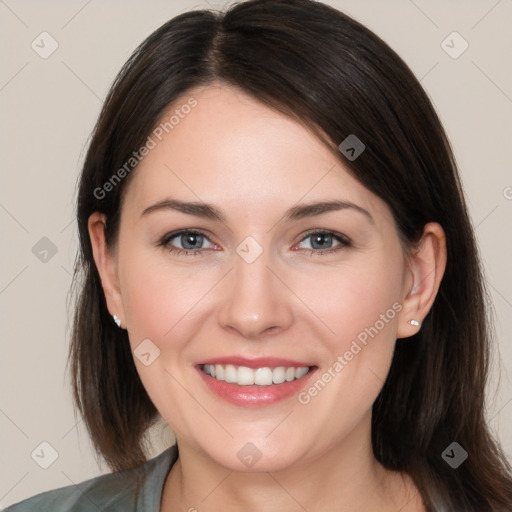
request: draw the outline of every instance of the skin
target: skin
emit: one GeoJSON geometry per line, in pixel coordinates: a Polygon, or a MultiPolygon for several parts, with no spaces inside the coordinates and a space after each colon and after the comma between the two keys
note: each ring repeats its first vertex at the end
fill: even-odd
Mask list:
{"type": "MultiPolygon", "coordinates": [[[[160,356],[147,367],[134,357],[141,380],[155,405],[176,436],[181,455],[165,481],[160,511],[301,510],[320,512],[334,509],[341,511],[424,511],[417,489],[407,476],[386,470],[375,460],[371,447],[371,408],[389,372],[396,339],[413,335],[420,327],[409,325],[409,319],[423,320],[433,304],[446,264],[445,236],[439,224],[427,224],[420,245],[409,253],[402,248],[389,206],[352,177],[327,148],[304,126],[229,86],[219,84],[190,91],[177,106],[193,96],[199,104],[147,154],[135,171],[123,202],[118,245],[109,252],[103,239],[105,217],[97,212],[89,218],[89,231],[110,314],[116,314],[128,332],[132,351],[147,337],[160,349],[160,356]],[[193,366],[208,358],[235,355],[248,357],[273,356],[311,362],[322,375],[346,352],[357,335],[376,322],[396,302],[402,308],[326,386],[304,406],[294,397],[263,408],[244,408],[232,405],[210,393],[193,366]],[[143,209],[166,198],[212,203],[225,213],[226,223],[202,218],[168,209],[141,216],[143,209]],[[341,198],[369,211],[374,222],[355,209],[344,209],[286,223],[283,212],[299,203],[341,198]],[[204,231],[207,237],[194,243],[204,252],[200,256],[176,255],[157,243],[165,235],[186,227],[204,231]],[[336,239],[319,248],[307,233],[312,228],[350,237],[352,244],[330,254],[319,254],[340,244],[336,239]],[[247,263],[235,250],[248,235],[256,239],[264,251],[253,263],[247,263]],[[251,469],[244,466],[236,454],[248,441],[257,446],[263,456],[251,469]]],[[[168,244],[180,249],[184,240],[177,236],[168,244]]]]}

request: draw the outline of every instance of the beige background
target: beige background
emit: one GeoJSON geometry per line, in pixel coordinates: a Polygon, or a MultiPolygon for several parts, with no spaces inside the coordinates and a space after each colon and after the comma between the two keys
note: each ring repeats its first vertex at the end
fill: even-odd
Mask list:
{"type": "MultiPolygon", "coordinates": [[[[110,83],[137,44],[168,19],[188,9],[209,7],[205,1],[44,1],[0,0],[0,32],[2,65],[0,69],[1,150],[0,221],[2,240],[0,286],[1,335],[0,382],[0,424],[1,438],[0,509],[36,493],[76,483],[108,471],[96,465],[83,424],[73,417],[69,381],[65,369],[69,328],[66,303],[77,240],[74,217],[75,184],[89,136],[110,83]],[[48,59],[42,59],[30,46],[42,31],[48,31],[60,46],[48,59]],[[49,469],[42,469],[30,455],[45,440],[59,455],[49,469]],[[32,253],[32,248],[42,237],[48,237],[58,250],[45,264],[32,253]]],[[[494,371],[488,410],[489,421],[512,461],[512,386],[508,374],[512,369],[512,256],[512,170],[510,152],[512,137],[512,0],[447,1],[407,0],[385,1],[333,0],[326,2],[350,14],[376,32],[402,56],[422,82],[437,109],[451,139],[462,174],[494,302],[498,345],[495,370],[501,366],[502,375],[496,395],[497,375],[494,371]],[[470,46],[457,60],[450,57],[440,45],[453,30],[459,32],[470,46]]],[[[154,431],[155,455],[168,445],[169,435],[164,426],[154,431]]]]}

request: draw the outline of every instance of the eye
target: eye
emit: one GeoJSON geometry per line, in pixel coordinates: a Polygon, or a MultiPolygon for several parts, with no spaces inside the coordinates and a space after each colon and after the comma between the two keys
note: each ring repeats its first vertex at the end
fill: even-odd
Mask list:
{"type": "Polygon", "coordinates": [[[351,241],[347,236],[328,231],[317,230],[307,234],[301,241],[301,243],[311,238],[310,246],[311,244],[312,249],[305,249],[311,256],[318,255],[323,255],[339,251],[351,246],[351,241]],[[333,241],[337,241],[339,245],[332,246],[333,241]]]}
{"type": "MultiPolygon", "coordinates": [[[[177,255],[196,256],[203,255],[206,251],[202,244],[207,240],[214,247],[218,247],[209,241],[208,237],[201,231],[187,229],[171,233],[164,236],[157,245],[166,247],[168,251],[177,255]],[[182,247],[176,247],[175,243],[179,243],[182,247]]],[[[316,230],[307,234],[300,242],[300,244],[311,238],[311,249],[304,249],[310,256],[330,254],[351,246],[351,240],[344,235],[329,231],[316,230]],[[336,241],[337,245],[332,244],[336,241]]]]}
{"type": "Polygon", "coordinates": [[[199,255],[204,252],[205,247],[202,247],[204,241],[208,239],[205,234],[199,231],[187,229],[175,232],[164,236],[158,245],[160,246],[164,246],[172,253],[190,255],[199,255]],[[183,247],[176,247],[170,242],[176,239],[183,247]]]}

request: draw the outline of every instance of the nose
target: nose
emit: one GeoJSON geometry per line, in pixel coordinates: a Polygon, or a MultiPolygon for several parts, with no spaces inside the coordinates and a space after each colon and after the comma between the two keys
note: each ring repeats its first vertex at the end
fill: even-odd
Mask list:
{"type": "Polygon", "coordinates": [[[223,300],[218,315],[219,324],[225,329],[231,331],[244,338],[256,341],[270,335],[276,335],[285,330],[291,325],[293,319],[292,302],[293,292],[288,288],[283,279],[275,269],[271,267],[265,251],[254,261],[249,263],[237,255],[234,259],[234,268],[228,275],[222,292],[223,300]]]}

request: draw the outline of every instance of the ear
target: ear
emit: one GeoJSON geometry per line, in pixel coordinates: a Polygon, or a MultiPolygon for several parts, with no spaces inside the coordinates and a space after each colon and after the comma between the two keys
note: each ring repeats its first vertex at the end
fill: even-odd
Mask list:
{"type": "Polygon", "coordinates": [[[425,227],[421,238],[416,247],[407,257],[407,267],[404,282],[402,306],[398,319],[397,338],[407,338],[417,333],[421,328],[421,324],[433,305],[436,296],[446,267],[447,256],[446,247],[446,238],[443,228],[437,223],[427,223],[425,227]],[[411,320],[416,320],[420,323],[419,327],[407,323],[411,320]]]}
{"type": "Polygon", "coordinates": [[[121,327],[125,328],[125,316],[122,298],[120,291],[117,270],[117,259],[116,254],[112,254],[108,248],[105,239],[106,216],[99,212],[95,212],[88,218],[88,229],[91,242],[94,260],[99,273],[108,309],[111,315],[116,314],[121,321],[121,327]]]}

